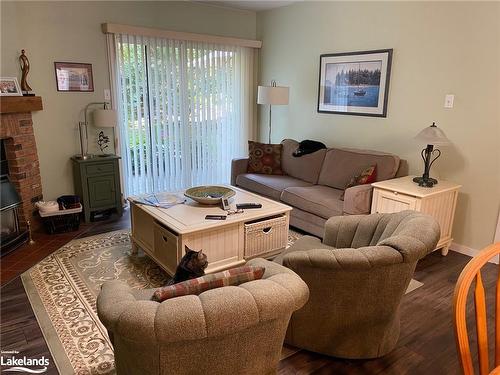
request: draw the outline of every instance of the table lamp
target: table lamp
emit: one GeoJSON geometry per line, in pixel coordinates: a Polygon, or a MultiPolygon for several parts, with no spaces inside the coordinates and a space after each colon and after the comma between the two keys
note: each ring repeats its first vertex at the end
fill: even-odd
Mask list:
{"type": "MultiPolygon", "coordinates": [[[[103,109],[97,109],[93,111],[93,122],[95,127],[106,128],[112,128],[113,146],[113,150],[115,150],[115,138],[114,129],[117,125],[117,114],[115,110],[105,108],[103,109]]],[[[108,156],[110,154],[104,154],[108,156]]]]}
{"type": "Polygon", "coordinates": [[[80,148],[81,152],[76,158],[85,160],[95,156],[88,153],[88,125],[87,114],[90,107],[96,105],[102,105],[104,108],[93,112],[99,112],[96,114],[94,113],[94,125],[97,127],[107,127],[116,126],[117,121],[116,118],[116,112],[113,110],[107,108],[108,102],[92,102],[87,105],[84,110],[84,122],[79,122],[79,130],[80,148]]]}
{"type": "Polygon", "coordinates": [[[441,153],[440,149],[435,149],[434,146],[446,146],[451,144],[451,141],[448,139],[443,131],[435,125],[435,121],[431,126],[425,128],[414,138],[418,141],[428,145],[421,152],[421,156],[424,162],[424,172],[422,177],[416,177],[412,180],[420,186],[425,187],[432,187],[439,182],[436,179],[430,178],[429,174],[432,164],[440,157],[441,153]]]}
{"type": "Polygon", "coordinates": [[[289,87],[285,87],[277,86],[275,80],[272,80],[270,86],[258,86],[258,90],[257,103],[264,105],[269,105],[269,145],[271,142],[271,127],[272,109],[272,105],[287,105],[289,102],[289,87]]]}

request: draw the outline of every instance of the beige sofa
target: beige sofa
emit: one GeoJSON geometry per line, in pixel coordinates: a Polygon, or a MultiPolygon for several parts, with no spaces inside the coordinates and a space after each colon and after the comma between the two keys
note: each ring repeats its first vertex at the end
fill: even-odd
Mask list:
{"type": "Polygon", "coordinates": [[[309,286],[310,298],[304,307],[293,314],[285,341],[292,345],[316,352],[343,358],[373,358],[385,355],[395,347],[400,333],[400,303],[414,272],[417,261],[433,251],[440,236],[440,227],[433,217],[414,211],[404,211],[396,213],[333,217],[326,222],[323,243],[317,237],[303,236],[274,260],[296,272],[309,286]]]}
{"type": "Polygon", "coordinates": [[[349,188],[345,190],[345,196],[343,201],[339,199],[345,187],[353,176],[358,174],[371,165],[377,164],[377,181],[408,175],[408,166],[406,161],[401,159],[396,155],[374,151],[352,149],[332,148],[320,150],[314,153],[296,158],[292,154],[300,144],[296,141],[288,139],[281,142],[283,146],[282,159],[282,169],[286,175],[270,175],[246,173],[248,159],[236,159],[232,161],[231,180],[232,185],[278,200],[293,207],[290,224],[307,232],[322,237],[326,220],[332,216],[362,214],[369,214],[371,206],[372,190],[371,185],[362,185],[349,188]]]}
{"type": "Polygon", "coordinates": [[[200,294],[173,298],[160,303],[150,300],[154,290],[135,291],[119,281],[108,282],[104,284],[97,300],[98,317],[107,329],[114,346],[115,362],[118,375],[157,374],[217,374],[221,375],[244,374],[274,374],[280,358],[284,338],[291,314],[306,303],[309,294],[307,285],[292,271],[278,264],[261,259],[253,259],[246,264],[266,267],[263,279],[232,286],[213,289],[200,294]]]}

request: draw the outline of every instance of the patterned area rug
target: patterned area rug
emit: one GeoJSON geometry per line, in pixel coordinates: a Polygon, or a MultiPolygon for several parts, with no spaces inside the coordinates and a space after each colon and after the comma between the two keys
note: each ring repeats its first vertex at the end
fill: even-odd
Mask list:
{"type": "MultiPolygon", "coordinates": [[[[61,374],[76,374],[80,375],[101,374],[115,374],[113,349],[105,328],[98,319],[96,309],[96,299],[102,283],[111,280],[122,280],[133,288],[140,289],[159,287],[165,284],[169,277],[162,269],[140,251],[138,255],[131,255],[131,247],[128,230],[123,230],[72,241],[43,260],[21,276],[25,289],[56,365],[61,374]]],[[[282,352],[282,360],[296,353],[298,349],[285,345],[282,352]]],[[[303,235],[290,229],[288,241],[289,246],[303,235]]],[[[412,279],[406,293],[410,292],[424,284],[412,279]]]]}
{"type": "MultiPolygon", "coordinates": [[[[129,232],[123,230],[72,241],[39,263],[21,276],[27,294],[60,374],[115,374],[114,359],[112,346],[105,329],[97,317],[96,300],[101,285],[106,281],[118,279],[125,282],[133,288],[140,289],[159,287],[165,284],[169,277],[162,269],[140,251],[138,255],[131,255],[129,232]]],[[[290,347],[283,347],[282,359],[298,351],[290,347]]],[[[289,245],[302,235],[290,230],[289,235],[289,245]]]]}

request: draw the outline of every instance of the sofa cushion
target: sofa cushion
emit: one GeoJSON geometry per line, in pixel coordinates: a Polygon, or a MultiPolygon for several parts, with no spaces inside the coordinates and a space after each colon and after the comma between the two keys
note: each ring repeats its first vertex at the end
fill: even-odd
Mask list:
{"type": "Polygon", "coordinates": [[[295,178],[290,176],[283,175],[281,176],[245,173],[236,177],[236,185],[248,190],[271,198],[279,201],[283,190],[289,187],[296,186],[311,186],[312,184],[295,178]]]}
{"type": "Polygon", "coordinates": [[[296,151],[299,145],[299,142],[290,139],[286,139],[281,142],[282,146],[283,144],[281,165],[284,173],[288,175],[311,183],[316,184],[318,180],[320,171],[326,154],[326,149],[322,149],[310,154],[304,155],[300,157],[295,157],[291,154],[296,151]]]}
{"type": "Polygon", "coordinates": [[[283,175],[281,164],[282,148],[282,144],[265,144],[248,140],[249,152],[249,157],[247,169],[247,172],[252,173],[256,173],[272,175],[283,175]]]}
{"type": "Polygon", "coordinates": [[[392,178],[396,175],[399,165],[400,160],[398,156],[391,154],[374,151],[350,149],[341,149],[331,148],[326,153],[325,158],[317,184],[328,186],[339,189],[344,189],[349,182],[352,176],[358,175],[369,165],[377,165],[377,181],[387,180],[392,178]]]}
{"type": "Polygon", "coordinates": [[[246,282],[261,279],[264,273],[265,267],[242,266],[216,273],[206,275],[167,286],[159,288],[155,291],[152,297],[153,301],[161,302],[168,299],[188,295],[198,295],[208,290],[228,286],[236,286],[246,282]]]}
{"type": "Polygon", "coordinates": [[[339,198],[344,191],[320,185],[313,185],[315,186],[303,187],[289,187],[284,190],[281,196],[281,200],[285,203],[324,218],[328,218],[335,216],[342,215],[343,209],[343,202],[339,198]]]}

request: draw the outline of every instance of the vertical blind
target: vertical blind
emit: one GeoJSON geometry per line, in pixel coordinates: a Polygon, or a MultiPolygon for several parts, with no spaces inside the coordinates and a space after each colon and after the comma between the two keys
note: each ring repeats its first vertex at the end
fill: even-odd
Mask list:
{"type": "Polygon", "coordinates": [[[251,48],[141,36],[115,34],[116,58],[117,64],[116,75],[121,151],[123,162],[124,185],[126,195],[163,191],[175,191],[196,185],[229,183],[231,158],[245,156],[247,140],[253,129],[253,52],[251,48]]]}

